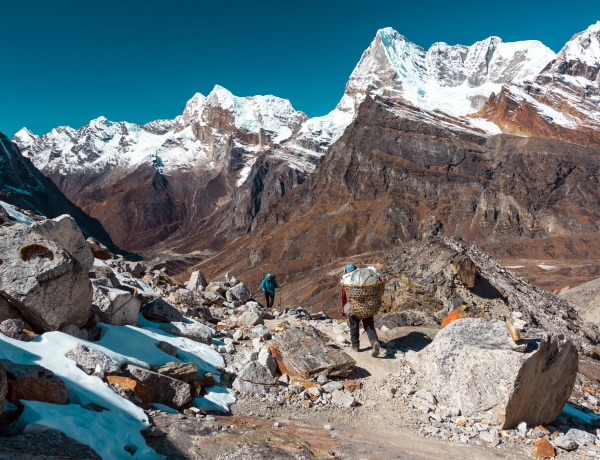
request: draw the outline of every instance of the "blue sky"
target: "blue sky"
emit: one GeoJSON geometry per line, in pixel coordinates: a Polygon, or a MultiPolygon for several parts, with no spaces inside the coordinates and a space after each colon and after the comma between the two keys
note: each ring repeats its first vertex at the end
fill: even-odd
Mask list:
{"type": "Polygon", "coordinates": [[[12,0],[3,4],[0,28],[0,131],[10,137],[24,125],[39,136],[58,126],[80,127],[100,115],[114,121],[128,121],[142,124],[157,119],[171,119],[182,113],[186,102],[197,92],[207,95],[217,83],[238,96],[270,94],[289,99],[294,107],[311,117],[323,115],[331,110],[341,98],[347,78],[379,28],[392,27],[413,42],[427,49],[434,42],[469,45],[493,35],[499,36],[506,42],[535,39],[540,40],[556,52],[575,34],[600,20],[600,1],[554,3],[507,0],[499,3],[472,1],[430,1],[426,2],[306,0],[302,2],[261,1],[139,0],[12,0]]]}

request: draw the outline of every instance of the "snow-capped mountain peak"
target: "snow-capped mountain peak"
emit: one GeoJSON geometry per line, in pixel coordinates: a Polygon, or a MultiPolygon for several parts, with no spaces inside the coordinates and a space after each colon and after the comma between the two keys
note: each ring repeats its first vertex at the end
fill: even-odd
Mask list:
{"type": "Polygon", "coordinates": [[[101,116],[77,130],[67,127],[57,128],[40,138],[22,129],[14,139],[35,161],[39,168],[66,172],[92,164],[99,168],[116,164],[132,167],[158,155],[164,162],[166,172],[171,168],[190,167],[189,162],[206,164],[227,159],[232,149],[246,152],[243,162],[245,169],[251,164],[250,158],[267,149],[280,146],[277,152],[297,158],[311,158],[310,164],[339,138],[355,116],[358,108],[367,95],[398,98],[421,110],[444,113],[455,118],[469,117],[469,124],[491,133],[501,132],[500,126],[475,115],[494,94],[499,94],[504,87],[516,88],[513,93],[528,97],[528,86],[544,87],[546,81],[556,81],[554,75],[563,75],[567,85],[574,79],[588,93],[596,94],[600,53],[600,21],[581,33],[575,35],[558,56],[543,44],[534,40],[505,43],[498,37],[492,36],[468,46],[436,42],[427,50],[415,44],[390,27],[379,30],[351,74],[340,102],[329,114],[309,120],[303,113],[294,109],[289,101],[272,95],[239,97],[220,85],[215,85],[207,96],[197,93],[188,101],[182,114],[173,120],[158,120],[142,126],[122,122],[114,123],[101,116]]]}
{"type": "Polygon", "coordinates": [[[182,121],[185,123],[193,119],[199,119],[202,111],[204,107],[206,96],[200,93],[196,93],[187,103],[185,107],[184,111],[181,117],[182,121]]]}
{"type": "Polygon", "coordinates": [[[24,145],[27,149],[38,141],[39,137],[27,129],[28,128],[23,127],[14,135],[13,140],[16,143],[22,148],[24,145]]]}
{"type": "Polygon", "coordinates": [[[411,42],[390,27],[378,31],[374,40],[363,54],[348,83],[346,93],[356,96],[356,103],[360,104],[365,94],[386,95],[395,95],[418,107],[430,110],[440,110],[453,116],[463,116],[478,111],[491,93],[500,89],[503,83],[526,80],[535,77],[555,56],[554,52],[537,41],[526,41],[505,43],[498,37],[489,37],[470,46],[459,45],[451,46],[442,42],[435,43],[427,51],[411,42]]]}
{"type": "Polygon", "coordinates": [[[574,35],[571,39],[559,53],[559,57],[567,61],[572,61],[577,60],[589,66],[600,66],[600,20],[589,27],[584,31],[574,35]]]}

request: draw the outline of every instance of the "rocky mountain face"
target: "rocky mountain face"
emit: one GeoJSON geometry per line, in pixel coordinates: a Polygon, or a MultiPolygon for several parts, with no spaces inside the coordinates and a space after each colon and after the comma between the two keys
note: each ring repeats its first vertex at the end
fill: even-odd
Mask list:
{"type": "MultiPolygon", "coordinates": [[[[320,154],[316,149],[307,151],[297,142],[295,148],[285,149],[280,145],[299,129],[306,116],[292,108],[288,101],[270,96],[247,98],[236,97],[222,87],[216,87],[207,97],[197,94],[188,103],[182,115],[174,120],[161,120],[141,126],[124,122],[116,123],[100,118],[77,130],[67,127],[58,128],[40,138],[23,129],[15,137],[23,152],[77,204],[102,222],[118,244],[133,250],[150,249],[172,236],[171,246],[185,245],[185,241],[193,235],[197,239],[207,228],[206,219],[223,207],[235,209],[237,226],[228,230],[227,239],[248,231],[263,202],[269,203],[269,193],[262,197],[264,179],[277,190],[279,195],[303,180],[320,154]],[[265,175],[272,168],[270,158],[276,148],[286,152],[274,157],[278,176],[272,178],[265,175]]],[[[205,247],[213,248],[221,235],[214,235],[211,228],[212,242],[205,247]]]]}
{"type": "Polygon", "coordinates": [[[413,107],[385,98],[366,98],[355,120],[321,160],[314,172],[303,186],[294,189],[276,205],[265,225],[228,247],[228,251],[213,257],[206,265],[207,270],[239,269],[243,266],[256,270],[256,282],[261,271],[280,273],[286,276],[292,300],[315,296],[333,309],[339,269],[347,258],[375,262],[396,245],[423,235],[437,234],[455,236],[493,250],[494,255],[508,258],[569,259],[599,260],[597,249],[599,209],[598,171],[600,166],[598,149],[550,139],[504,135],[488,136],[478,130],[458,129],[454,123],[416,112],[413,107]],[[309,282],[318,278],[319,286],[309,282]]]}
{"type": "Polygon", "coordinates": [[[0,199],[10,204],[33,211],[38,214],[51,218],[57,217],[64,214],[68,214],[72,216],[86,236],[92,236],[115,252],[123,253],[112,241],[109,235],[98,220],[91,217],[70,201],[49,178],[45,177],[32,163],[29,159],[22,157],[18,147],[0,132],[0,199]]]}
{"type": "Polygon", "coordinates": [[[505,85],[499,93],[492,95],[478,115],[484,116],[498,125],[503,132],[529,136],[542,136],[595,147],[600,145],[599,129],[600,123],[600,115],[598,108],[600,101],[600,21],[572,38],[552,61],[534,78],[519,85],[505,85]]]}

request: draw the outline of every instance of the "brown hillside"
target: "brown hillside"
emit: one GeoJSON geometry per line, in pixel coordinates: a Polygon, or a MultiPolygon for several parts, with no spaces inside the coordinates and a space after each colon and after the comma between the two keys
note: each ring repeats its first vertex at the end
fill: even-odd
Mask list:
{"type": "Polygon", "coordinates": [[[346,259],[368,263],[376,262],[399,243],[426,233],[441,232],[490,249],[497,258],[534,257],[545,259],[544,253],[560,259],[576,259],[598,265],[600,252],[594,244],[600,220],[600,191],[597,186],[600,157],[598,150],[555,140],[501,135],[487,139],[476,134],[444,128],[396,115],[391,101],[367,99],[354,122],[320,162],[306,183],[292,190],[272,207],[263,226],[243,236],[199,266],[213,277],[229,272],[242,276],[257,287],[261,275],[267,271],[279,273],[279,280],[288,285],[286,295],[290,303],[306,304],[313,309],[331,308],[337,296],[337,278],[346,259]]]}

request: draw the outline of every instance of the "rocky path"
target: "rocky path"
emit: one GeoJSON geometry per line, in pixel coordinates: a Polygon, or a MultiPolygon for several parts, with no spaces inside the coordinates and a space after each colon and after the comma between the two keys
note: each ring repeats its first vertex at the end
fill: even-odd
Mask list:
{"type": "MultiPolygon", "coordinates": [[[[288,459],[310,459],[315,458],[360,460],[401,458],[406,459],[519,459],[529,457],[530,446],[507,445],[497,448],[481,445],[452,444],[419,435],[414,413],[405,410],[401,401],[386,392],[386,379],[398,371],[398,360],[383,351],[380,358],[371,357],[371,349],[363,345],[360,352],[354,352],[348,347],[344,349],[357,362],[354,377],[362,382],[361,405],[348,408],[297,407],[272,401],[263,395],[241,395],[231,409],[233,415],[198,418],[157,413],[152,421],[168,436],[147,440],[157,452],[171,459],[240,459],[249,460],[269,458],[288,459]]],[[[361,343],[368,343],[365,336],[361,343]]]]}
{"type": "MultiPolygon", "coordinates": [[[[361,337],[362,346],[359,352],[354,351],[348,346],[343,350],[356,360],[355,373],[351,376],[361,381],[360,404],[349,408],[298,407],[271,401],[263,395],[241,395],[232,408],[232,416],[216,416],[213,423],[220,424],[220,452],[213,451],[215,444],[203,437],[202,446],[192,458],[251,459],[268,458],[328,458],[351,459],[433,459],[437,458],[454,459],[519,459],[528,456],[520,445],[506,446],[501,449],[486,446],[451,444],[436,439],[426,438],[418,434],[415,414],[404,409],[402,401],[390,394],[387,380],[399,370],[399,362],[392,353],[382,350],[380,357],[371,357],[371,349],[364,345],[368,343],[367,337],[361,337]],[[206,448],[207,441],[212,447],[209,454],[199,452],[206,448]],[[224,431],[240,436],[222,436],[224,431]]],[[[323,332],[332,332],[324,327],[323,332]]]]}

